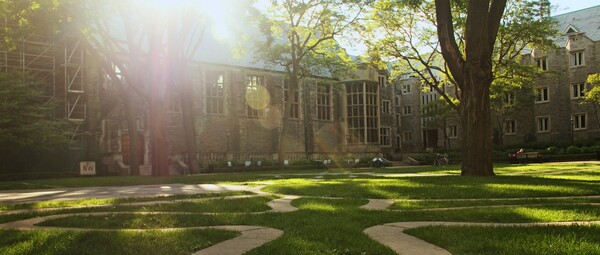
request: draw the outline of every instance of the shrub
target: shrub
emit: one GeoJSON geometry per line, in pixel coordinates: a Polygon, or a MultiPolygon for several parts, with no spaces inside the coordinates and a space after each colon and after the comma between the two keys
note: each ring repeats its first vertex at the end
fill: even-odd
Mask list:
{"type": "Polygon", "coordinates": [[[567,146],[566,153],[569,154],[579,154],[581,153],[581,149],[580,148],[573,145],[572,145],[568,147],[567,146]]]}
{"type": "Polygon", "coordinates": [[[563,150],[555,146],[551,146],[547,148],[546,149],[544,154],[548,155],[552,155],[561,154],[558,152],[560,152],[563,150]]]}
{"type": "Polygon", "coordinates": [[[585,146],[581,148],[581,153],[595,153],[600,150],[600,147],[595,145],[591,146],[585,146]]]}

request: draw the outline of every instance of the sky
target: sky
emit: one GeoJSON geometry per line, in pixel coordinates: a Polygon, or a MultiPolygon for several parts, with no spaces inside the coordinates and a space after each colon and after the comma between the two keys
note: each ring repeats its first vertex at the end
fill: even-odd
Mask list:
{"type": "Polygon", "coordinates": [[[559,7],[553,10],[552,11],[552,15],[557,15],[582,9],[583,9],[594,6],[600,5],[600,0],[550,0],[552,6],[557,6],[559,7]]]}

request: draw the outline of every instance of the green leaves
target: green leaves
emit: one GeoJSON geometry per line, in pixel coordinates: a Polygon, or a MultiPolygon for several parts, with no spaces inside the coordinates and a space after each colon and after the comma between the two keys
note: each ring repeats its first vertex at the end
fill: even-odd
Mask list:
{"type": "Polygon", "coordinates": [[[271,1],[271,5],[261,11],[257,18],[262,36],[253,41],[256,58],[284,68],[300,75],[298,78],[314,75],[321,76],[327,76],[338,75],[353,66],[348,56],[336,41],[336,37],[341,35],[351,24],[362,10],[362,5],[354,1],[327,1],[307,0],[301,1],[281,0],[279,1],[271,1]],[[330,73],[322,73],[326,69],[330,73]]]}
{"type": "Polygon", "coordinates": [[[597,74],[593,74],[589,75],[586,81],[590,86],[590,89],[585,92],[585,96],[584,98],[587,102],[598,105],[600,104],[600,73],[595,73],[597,74]]]}
{"type": "Polygon", "coordinates": [[[11,151],[30,148],[43,149],[50,149],[68,144],[70,136],[69,131],[74,129],[68,127],[73,124],[65,120],[53,118],[53,112],[54,108],[52,104],[46,103],[49,98],[43,96],[40,88],[34,81],[29,79],[26,74],[17,73],[15,74],[0,74],[0,117],[0,148],[7,149],[11,148],[11,151]]]}

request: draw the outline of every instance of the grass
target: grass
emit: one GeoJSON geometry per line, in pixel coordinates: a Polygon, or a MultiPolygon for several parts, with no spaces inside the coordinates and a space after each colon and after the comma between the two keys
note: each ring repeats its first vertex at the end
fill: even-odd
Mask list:
{"type": "Polygon", "coordinates": [[[540,204],[549,205],[556,204],[561,205],[579,203],[600,203],[600,198],[575,198],[563,199],[555,198],[557,199],[545,198],[536,198],[532,199],[493,199],[471,200],[399,200],[387,209],[394,210],[421,210],[425,209],[448,208],[474,207],[479,206],[515,206],[533,204],[540,204]]]}
{"type": "Polygon", "coordinates": [[[552,254],[560,255],[565,254],[600,254],[600,238],[598,234],[600,226],[585,227],[581,226],[555,227],[556,226],[539,227],[447,227],[438,226],[434,227],[425,227],[407,230],[407,233],[436,244],[448,250],[453,254],[519,254],[523,255],[552,254]]]}
{"type": "Polygon", "coordinates": [[[418,199],[489,198],[547,197],[560,196],[579,196],[600,194],[600,186],[594,181],[521,176],[499,176],[491,178],[452,176],[442,177],[414,177],[380,178],[374,177],[342,178],[342,177],[319,180],[303,178],[276,180],[274,185],[267,186],[264,190],[269,192],[307,196],[318,196],[366,198],[418,199]]]}
{"type": "MultiPolygon", "coordinates": [[[[395,254],[392,250],[368,238],[362,231],[373,226],[392,222],[417,221],[496,222],[502,223],[576,221],[600,220],[600,207],[581,203],[599,202],[598,198],[579,198],[557,199],[548,197],[600,195],[596,179],[600,169],[599,164],[561,163],[562,164],[500,165],[496,167],[497,177],[485,178],[450,176],[406,177],[380,176],[395,173],[434,172],[456,171],[449,168],[444,169],[427,167],[404,169],[360,169],[318,179],[313,177],[323,172],[313,172],[314,176],[283,175],[276,177],[270,174],[213,175],[208,178],[214,181],[241,184],[256,182],[272,182],[265,191],[307,196],[295,200],[291,203],[301,210],[287,213],[237,214],[247,208],[251,211],[261,210],[272,197],[259,197],[230,200],[220,199],[200,202],[136,207],[115,206],[101,209],[116,213],[100,216],[75,216],[46,221],[42,225],[50,226],[113,229],[134,228],[151,229],[135,239],[142,246],[160,239],[164,247],[178,246],[188,251],[200,246],[171,238],[172,233],[164,233],[155,229],[221,225],[258,225],[284,230],[283,236],[247,253],[257,254],[395,254]],[[393,208],[401,211],[372,211],[359,209],[369,198],[422,199],[397,201],[393,208]],[[499,205],[516,205],[508,208],[470,208],[442,211],[424,211],[420,209],[449,207],[499,205]],[[174,214],[143,214],[139,212],[179,211],[174,214]],[[198,212],[221,212],[218,214],[202,215],[198,212]],[[366,176],[365,172],[376,172],[366,176]]],[[[438,226],[407,230],[412,234],[444,248],[455,254],[599,254],[599,226],[542,227],[445,227],[438,226]]],[[[65,254],[76,250],[59,250],[50,248],[55,244],[66,249],[73,245],[82,251],[93,250],[93,241],[84,249],[75,241],[84,243],[100,232],[10,231],[0,231],[0,254],[30,254],[29,250],[1,250],[14,247],[10,238],[2,236],[22,236],[19,245],[34,244],[45,248],[45,254],[65,254]]],[[[103,238],[101,243],[117,247],[133,241],[121,234],[130,231],[114,230],[118,235],[103,238]]],[[[65,213],[60,211],[12,215],[0,215],[0,222],[30,217],[65,213]]],[[[135,252],[126,248],[115,248],[116,252],[124,254],[159,253],[153,250],[147,252],[141,248],[135,252]]],[[[205,238],[206,233],[197,233],[195,238],[205,238]]],[[[83,209],[70,209],[71,212],[83,209]]]]}
{"type": "Polygon", "coordinates": [[[239,235],[239,233],[219,230],[197,230],[163,231],[158,230],[141,232],[135,231],[93,231],[83,232],[61,231],[30,231],[0,230],[0,254],[118,254],[183,254],[188,255],[195,251],[205,248],[219,242],[230,239],[239,235]]]}

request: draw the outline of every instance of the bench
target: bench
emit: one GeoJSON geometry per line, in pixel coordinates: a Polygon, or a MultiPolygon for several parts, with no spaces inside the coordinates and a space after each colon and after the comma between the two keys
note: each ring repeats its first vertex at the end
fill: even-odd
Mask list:
{"type": "Polygon", "coordinates": [[[524,164],[534,162],[538,163],[542,163],[542,159],[539,153],[540,152],[521,152],[523,153],[518,153],[510,155],[509,154],[510,162],[514,164],[517,163],[524,164]]]}

